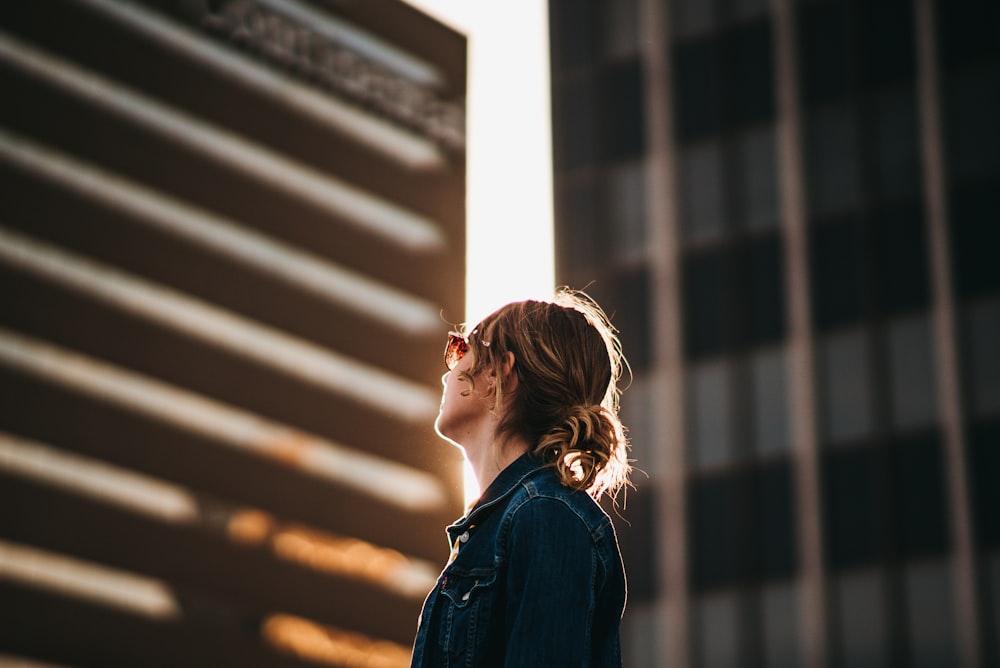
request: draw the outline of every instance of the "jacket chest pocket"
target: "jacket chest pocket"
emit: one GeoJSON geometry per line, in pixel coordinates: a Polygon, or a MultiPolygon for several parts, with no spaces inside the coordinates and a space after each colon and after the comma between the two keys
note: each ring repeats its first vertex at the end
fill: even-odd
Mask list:
{"type": "Polygon", "coordinates": [[[457,570],[447,573],[441,583],[441,601],[446,607],[442,625],[440,642],[454,665],[476,665],[477,656],[482,659],[488,639],[495,602],[496,572],[493,568],[485,569],[457,570]]]}

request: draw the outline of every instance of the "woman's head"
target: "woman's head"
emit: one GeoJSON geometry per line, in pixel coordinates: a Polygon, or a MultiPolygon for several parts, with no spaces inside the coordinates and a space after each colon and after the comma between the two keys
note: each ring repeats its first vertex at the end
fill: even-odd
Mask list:
{"type": "Polygon", "coordinates": [[[524,440],[531,451],[558,470],[565,485],[589,491],[595,498],[605,492],[615,493],[627,481],[629,470],[625,432],[618,418],[619,392],[618,383],[625,364],[615,332],[599,305],[582,293],[563,290],[551,302],[529,301],[510,303],[482,320],[468,336],[468,344],[475,358],[464,375],[472,383],[486,375],[494,382],[494,410],[500,417],[496,436],[524,440]]]}

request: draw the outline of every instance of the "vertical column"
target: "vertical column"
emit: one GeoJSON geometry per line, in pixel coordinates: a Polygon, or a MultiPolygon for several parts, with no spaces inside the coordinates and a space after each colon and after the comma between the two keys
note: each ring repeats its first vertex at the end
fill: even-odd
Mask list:
{"type": "Polygon", "coordinates": [[[943,436],[950,517],[955,613],[961,663],[962,668],[976,668],[982,664],[980,637],[981,633],[976,591],[976,562],[970,503],[971,496],[966,466],[965,437],[962,418],[956,336],[956,309],[953,296],[948,229],[947,199],[940,105],[940,84],[932,0],[916,0],[915,15],[920,131],[923,171],[924,198],[926,210],[932,286],[932,317],[935,339],[935,370],[937,378],[938,404],[943,436]]]}
{"type": "Polygon", "coordinates": [[[656,615],[666,621],[665,632],[656,639],[661,665],[682,668],[692,665],[689,626],[690,610],[688,584],[686,498],[685,490],[686,470],[683,379],[684,373],[682,344],[679,227],[677,208],[676,148],[672,137],[673,109],[667,3],[663,0],[643,0],[641,7],[647,97],[648,167],[648,218],[650,247],[650,270],[653,285],[652,324],[655,366],[654,400],[660,409],[655,412],[654,432],[661,435],[665,454],[655,472],[659,485],[657,515],[661,522],[657,532],[657,546],[660,557],[659,578],[663,591],[656,615]]]}
{"type": "Polygon", "coordinates": [[[789,382],[792,423],[793,451],[801,572],[800,619],[804,665],[810,668],[824,668],[828,665],[827,600],[826,578],[823,566],[823,545],[819,474],[819,455],[816,408],[813,333],[811,324],[808,265],[807,224],[800,104],[799,99],[795,17],[792,0],[775,0],[773,4],[775,32],[775,61],[778,102],[777,126],[779,158],[779,177],[787,262],[786,284],[789,308],[789,345],[790,351],[789,382]]]}

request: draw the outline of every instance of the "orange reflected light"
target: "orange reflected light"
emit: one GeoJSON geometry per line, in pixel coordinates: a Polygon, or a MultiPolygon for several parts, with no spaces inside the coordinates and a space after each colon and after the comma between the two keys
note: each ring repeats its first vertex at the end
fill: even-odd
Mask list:
{"type": "Polygon", "coordinates": [[[269,545],[277,557],[323,572],[357,578],[397,591],[407,596],[421,599],[434,585],[437,574],[430,565],[410,558],[395,550],[378,546],[356,538],[339,536],[295,524],[281,525],[270,515],[257,509],[242,509],[232,514],[227,527],[228,534],[235,543],[251,546],[269,545]]]}
{"type": "Polygon", "coordinates": [[[321,662],[346,668],[404,668],[410,664],[410,649],[392,642],[372,639],[360,634],[323,626],[309,620],[285,614],[275,614],[266,619],[262,631],[264,638],[275,647],[304,659],[321,662]]]}

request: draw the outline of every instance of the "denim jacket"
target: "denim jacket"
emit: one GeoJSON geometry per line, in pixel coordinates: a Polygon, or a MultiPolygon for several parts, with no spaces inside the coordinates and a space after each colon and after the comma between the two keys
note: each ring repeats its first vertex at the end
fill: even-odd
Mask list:
{"type": "Polygon", "coordinates": [[[446,530],[452,547],[450,560],[424,604],[413,649],[412,668],[486,667],[490,666],[545,667],[621,666],[619,624],[625,606],[626,588],[624,571],[612,522],[590,495],[562,486],[555,470],[526,453],[500,473],[472,509],[446,530]]]}

